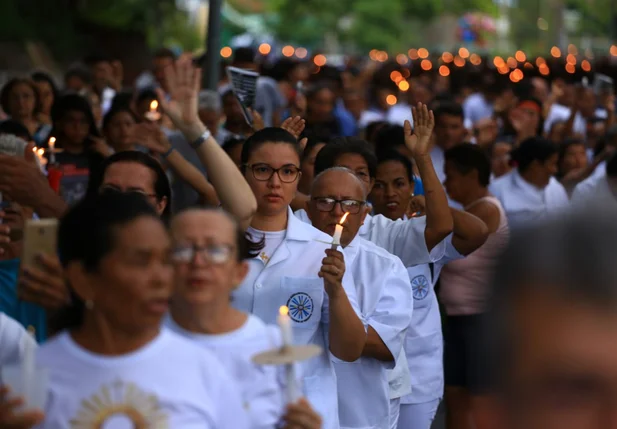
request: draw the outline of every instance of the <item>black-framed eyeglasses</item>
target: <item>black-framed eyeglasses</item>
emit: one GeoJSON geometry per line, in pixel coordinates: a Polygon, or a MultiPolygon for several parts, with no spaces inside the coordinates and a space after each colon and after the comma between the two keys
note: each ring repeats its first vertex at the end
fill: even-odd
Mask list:
{"type": "Polygon", "coordinates": [[[181,263],[190,263],[194,258],[196,254],[198,254],[207,261],[213,264],[223,264],[229,261],[233,254],[235,249],[232,245],[218,244],[210,244],[205,246],[189,245],[180,245],[174,248],[172,252],[172,258],[174,262],[181,263]]]}
{"type": "Polygon", "coordinates": [[[132,195],[138,195],[143,197],[158,198],[157,194],[148,193],[142,190],[137,189],[123,190],[115,186],[110,185],[106,185],[100,188],[100,194],[115,193],[127,194],[132,195]]]}
{"type": "Polygon", "coordinates": [[[361,209],[366,203],[365,201],[350,199],[339,200],[327,197],[316,197],[311,200],[315,202],[315,206],[319,211],[326,212],[331,212],[335,207],[337,203],[340,204],[342,212],[347,212],[351,214],[355,214],[359,213],[361,209]]]}
{"type": "Polygon", "coordinates": [[[300,168],[292,164],[288,164],[276,169],[269,165],[264,163],[257,163],[259,164],[246,165],[246,167],[251,169],[254,178],[259,181],[269,181],[276,172],[282,183],[293,183],[298,177],[300,172],[300,168]]]}

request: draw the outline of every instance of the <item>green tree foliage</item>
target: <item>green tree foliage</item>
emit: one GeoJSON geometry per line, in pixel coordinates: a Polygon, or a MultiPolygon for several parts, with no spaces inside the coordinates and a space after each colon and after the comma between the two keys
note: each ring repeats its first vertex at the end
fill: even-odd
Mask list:
{"type": "Polygon", "coordinates": [[[268,9],[274,17],[271,22],[275,34],[282,40],[292,43],[300,43],[316,45],[323,45],[326,34],[335,35],[348,46],[353,44],[360,52],[375,48],[394,51],[407,49],[411,39],[418,40],[417,33],[421,33],[423,24],[441,14],[460,14],[470,11],[480,11],[494,13],[496,9],[492,0],[340,0],[335,2],[328,0],[266,0],[268,9]],[[351,24],[347,26],[342,25],[342,20],[351,24]]]}

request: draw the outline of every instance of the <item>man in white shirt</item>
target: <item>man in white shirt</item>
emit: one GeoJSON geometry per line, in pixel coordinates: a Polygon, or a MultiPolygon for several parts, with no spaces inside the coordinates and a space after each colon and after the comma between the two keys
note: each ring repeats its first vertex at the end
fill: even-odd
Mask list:
{"type": "Polygon", "coordinates": [[[411,291],[405,268],[398,258],[359,236],[358,232],[365,217],[366,191],[362,183],[351,170],[341,167],[335,167],[321,173],[314,181],[311,193],[311,199],[307,205],[307,212],[314,226],[324,232],[331,235],[343,214],[348,213],[341,239],[347,266],[353,276],[362,317],[368,325],[367,339],[360,359],[350,363],[334,359],[337,381],[340,428],[370,428],[388,429],[390,425],[390,401],[388,380],[386,370],[392,369],[401,353],[406,330],[410,323],[413,309],[411,291]]]}
{"type": "Polygon", "coordinates": [[[577,185],[572,195],[571,203],[577,208],[588,208],[590,203],[603,203],[609,206],[613,206],[617,207],[617,155],[614,155],[605,165],[603,174],[591,177],[577,185]]]}

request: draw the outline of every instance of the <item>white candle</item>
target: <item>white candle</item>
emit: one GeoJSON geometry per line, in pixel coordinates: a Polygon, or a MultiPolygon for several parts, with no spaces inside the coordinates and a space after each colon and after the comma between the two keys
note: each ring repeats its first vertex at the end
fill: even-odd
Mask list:
{"type": "Polygon", "coordinates": [[[345,221],[349,213],[347,211],[343,216],[339,222],[335,227],[331,249],[334,250],[340,245],[340,241],[343,230],[343,225],[342,225],[345,221]]]}
{"type": "Polygon", "coordinates": [[[49,163],[54,165],[55,161],[55,148],[56,138],[51,136],[48,142],[49,150],[49,163]]]}
{"type": "MultiPolygon", "coordinates": [[[[283,343],[282,354],[293,344],[293,335],[291,323],[289,315],[289,310],[287,306],[281,306],[279,310],[278,324],[281,330],[283,343]]],[[[286,382],[286,394],[288,403],[293,403],[299,399],[298,392],[299,388],[297,383],[294,363],[285,364],[286,382]]]]}
{"type": "Polygon", "coordinates": [[[283,343],[283,347],[291,346],[293,343],[293,335],[291,323],[290,318],[288,314],[289,310],[287,306],[281,306],[279,310],[278,324],[281,330],[282,337],[283,343]]]}
{"type": "Polygon", "coordinates": [[[158,111],[158,102],[157,100],[153,100],[150,104],[149,111],[145,113],[145,117],[149,120],[155,122],[153,121],[157,121],[161,118],[161,114],[158,111]]]}
{"type": "Polygon", "coordinates": [[[35,374],[35,348],[31,346],[24,347],[24,352],[22,364],[23,393],[25,398],[26,398],[30,401],[34,392],[35,374]]]}
{"type": "Polygon", "coordinates": [[[44,156],[44,152],[45,152],[43,148],[38,148],[37,150],[36,146],[34,149],[33,147],[33,151],[38,160],[39,164],[41,167],[45,167],[48,161],[47,160],[44,156]]]}

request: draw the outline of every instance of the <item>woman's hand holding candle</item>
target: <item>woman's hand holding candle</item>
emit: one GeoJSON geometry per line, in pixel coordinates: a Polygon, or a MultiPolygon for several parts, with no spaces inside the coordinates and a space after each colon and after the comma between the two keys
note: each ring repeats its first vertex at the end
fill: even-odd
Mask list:
{"type": "Polygon", "coordinates": [[[21,406],[23,406],[24,400],[21,398],[8,399],[8,388],[4,387],[0,387],[0,427],[4,429],[29,429],[42,422],[45,416],[41,411],[35,410],[18,411],[21,406]]]}

